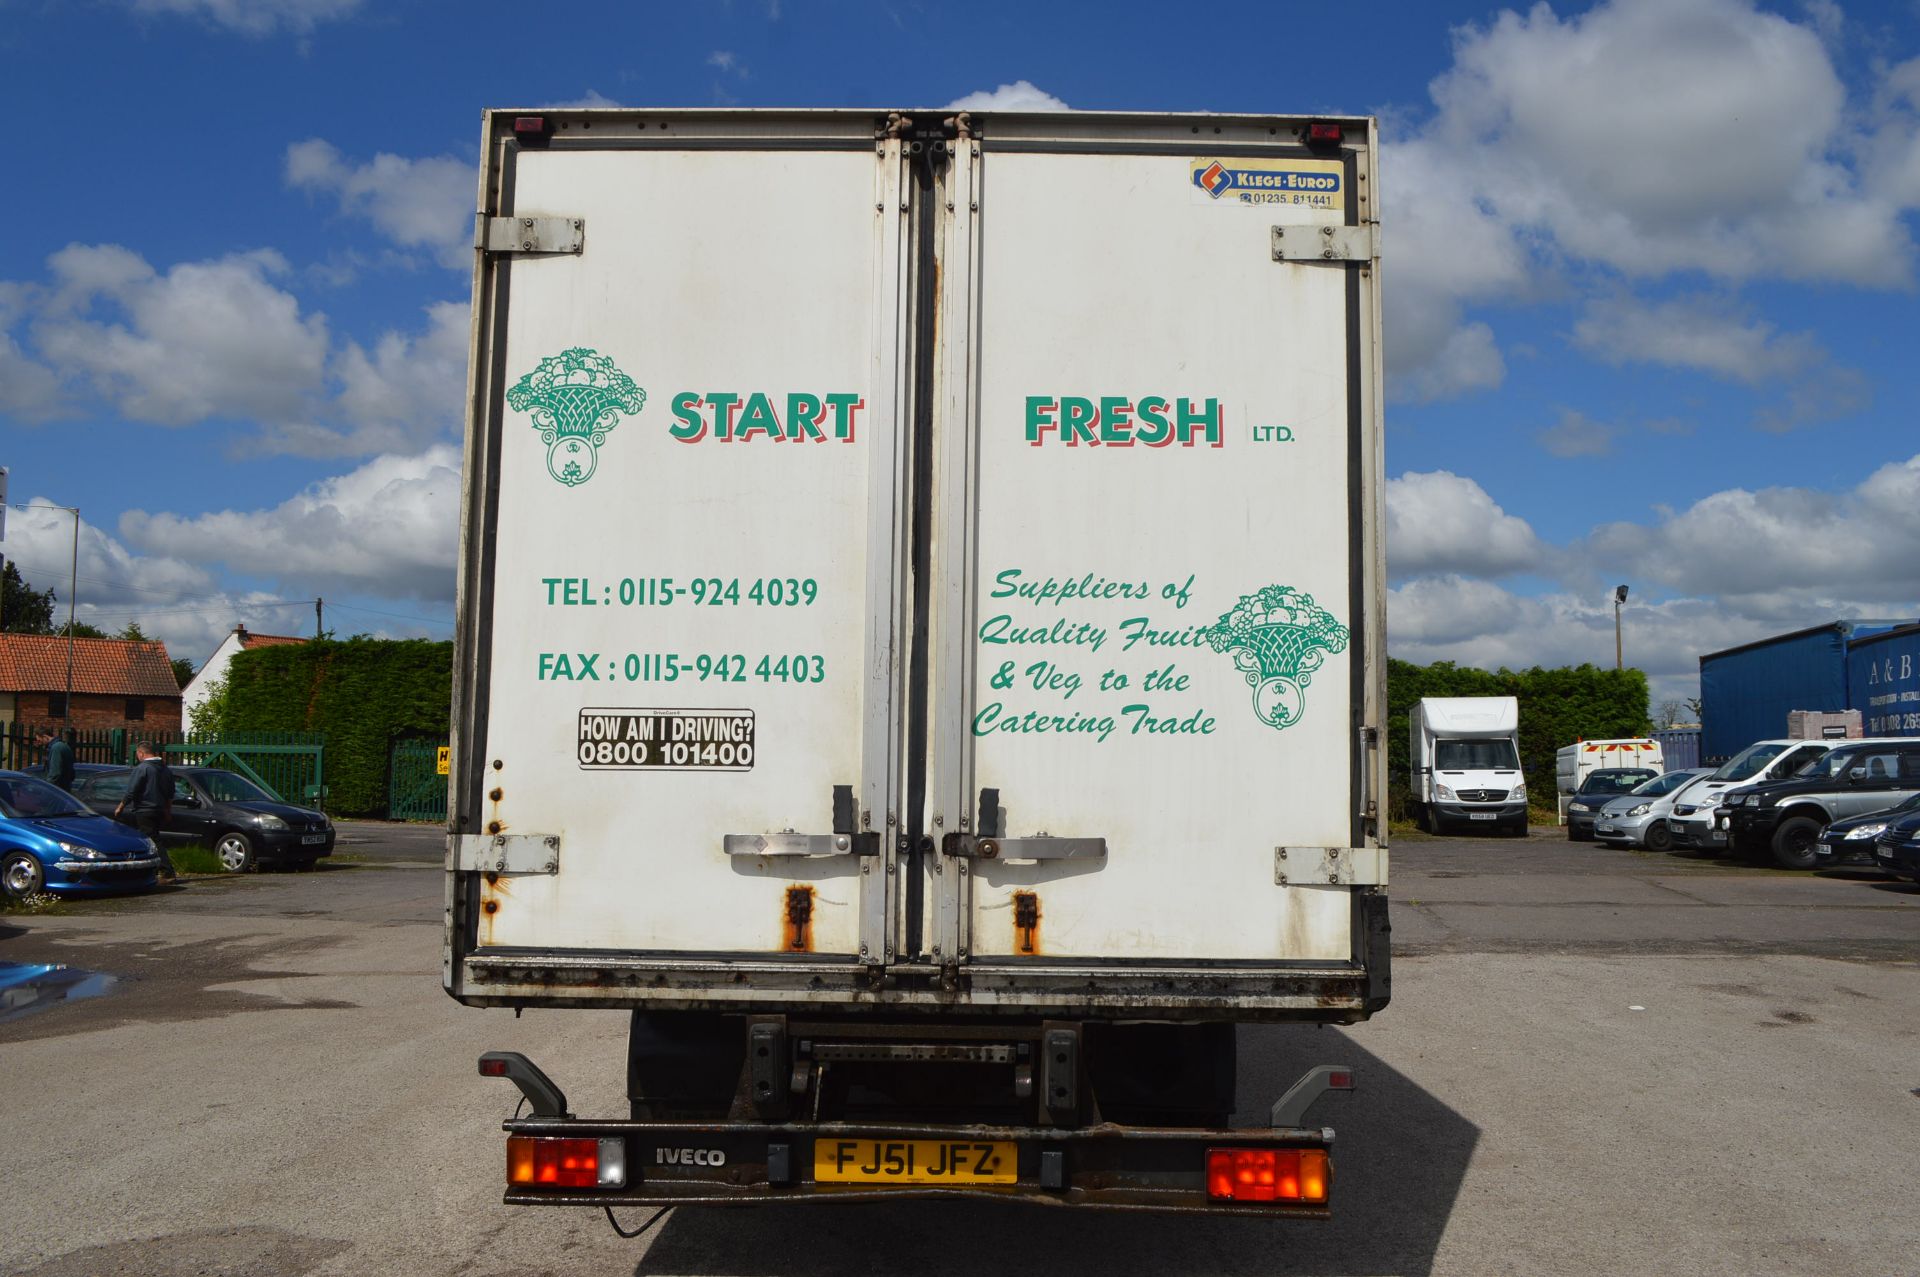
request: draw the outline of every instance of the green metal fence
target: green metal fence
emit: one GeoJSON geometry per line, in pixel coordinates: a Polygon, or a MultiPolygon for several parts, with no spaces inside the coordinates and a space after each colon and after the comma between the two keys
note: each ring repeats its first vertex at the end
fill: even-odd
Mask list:
{"type": "MultiPolygon", "coordinates": [[[[173,765],[222,767],[244,774],[288,802],[319,807],[324,804],[324,734],[249,732],[211,736],[161,732],[146,733],[125,729],[68,731],[56,724],[53,729],[67,736],[74,749],[76,763],[124,765],[134,762],[134,747],[143,742],[156,746],[173,765]]],[[[45,752],[35,741],[40,726],[14,723],[0,737],[0,770],[40,766],[45,752]]]]}
{"type": "Polygon", "coordinates": [[[324,736],[314,733],[254,733],[229,733],[216,737],[190,737],[164,746],[167,759],[173,765],[218,767],[242,773],[289,803],[319,808],[324,807],[326,795],[324,780],[324,736]]]}
{"type": "Polygon", "coordinates": [[[448,775],[448,742],[433,740],[404,740],[392,745],[389,784],[389,817],[397,820],[443,822],[447,819],[448,775]]]}

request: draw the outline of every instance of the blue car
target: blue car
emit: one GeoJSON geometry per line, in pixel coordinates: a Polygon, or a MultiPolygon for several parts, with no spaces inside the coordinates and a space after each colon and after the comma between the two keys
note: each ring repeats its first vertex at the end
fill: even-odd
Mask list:
{"type": "Polygon", "coordinates": [[[42,780],[14,771],[0,771],[0,887],[10,898],[21,899],[44,892],[75,893],[154,888],[161,860],[157,846],[132,828],[92,812],[70,794],[42,780]]]}

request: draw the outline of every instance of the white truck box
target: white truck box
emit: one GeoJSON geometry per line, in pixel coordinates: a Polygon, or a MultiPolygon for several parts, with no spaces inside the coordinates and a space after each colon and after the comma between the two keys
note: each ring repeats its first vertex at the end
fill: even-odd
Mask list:
{"type": "Polygon", "coordinates": [[[1556,780],[1558,792],[1564,795],[1576,792],[1589,774],[1596,770],[1619,768],[1649,768],[1657,772],[1665,771],[1663,748],[1658,741],[1648,738],[1616,738],[1580,741],[1556,750],[1556,780]]]}
{"type": "MultiPolygon", "coordinates": [[[[1023,1191],[1091,1204],[1248,1209],[1209,1191],[1202,1145],[1175,1178],[1130,1177],[1126,1142],[1090,1134],[1143,1089],[1220,1120],[1217,1069],[1188,1103],[1123,1060],[1211,1064],[1240,1021],[1364,1019],[1387,1003],[1383,583],[1375,126],[1363,118],[617,110],[488,112],[483,136],[461,559],[444,986],[465,1004],[631,1008],[634,1122],[565,1122],[550,1095],[514,1137],[624,1140],[629,1182],[571,1195],[516,1181],[509,1202],[769,1201],[846,1187],[814,1137],[850,1103],[835,1082],[852,1069],[893,1070],[859,1087],[924,1099],[931,1059],[975,1065],[1023,1191]],[[653,1160],[697,1144],[725,1162],[653,1160]]],[[[1325,1144],[1288,1109],[1258,1136],[1324,1167],[1325,1144]]],[[[932,1179],[868,1178],[889,1192],[1009,1191],[980,1172],[932,1179]]],[[[536,1088],[528,1061],[502,1058],[486,1068],[536,1088]]],[[[890,1115],[931,1130],[910,1099],[890,1115]]]]}

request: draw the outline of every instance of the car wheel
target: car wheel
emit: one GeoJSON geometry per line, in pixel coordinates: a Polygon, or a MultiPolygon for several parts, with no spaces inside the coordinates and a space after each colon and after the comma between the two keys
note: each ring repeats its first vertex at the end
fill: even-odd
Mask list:
{"type": "Polygon", "coordinates": [[[26,853],[17,852],[7,856],[0,864],[0,886],[10,898],[24,899],[43,891],[45,880],[44,870],[38,860],[26,853]]]}
{"type": "Polygon", "coordinates": [[[1794,869],[1810,869],[1816,862],[1816,850],[1818,837],[1824,826],[1818,821],[1804,815],[1784,819],[1775,830],[1772,840],[1772,853],[1775,863],[1782,867],[1794,869]]]}
{"type": "Polygon", "coordinates": [[[1657,852],[1665,852],[1672,849],[1672,838],[1665,821],[1655,821],[1645,830],[1644,841],[1645,847],[1649,850],[1657,852]]]}
{"type": "Polygon", "coordinates": [[[226,871],[234,873],[245,873],[257,868],[257,859],[251,842],[243,833],[232,831],[220,836],[213,850],[226,871]]]}

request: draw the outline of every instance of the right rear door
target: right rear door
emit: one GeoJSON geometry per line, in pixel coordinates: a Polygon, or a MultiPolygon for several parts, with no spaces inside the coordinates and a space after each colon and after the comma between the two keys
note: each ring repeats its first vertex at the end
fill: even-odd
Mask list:
{"type": "Polygon", "coordinates": [[[1384,857],[1332,883],[1327,871],[1368,841],[1361,824],[1379,761],[1356,726],[1379,721],[1366,671],[1381,655],[1376,485],[1372,258],[1300,260],[1279,245],[1335,243],[1331,231],[1372,221],[1365,150],[1317,156],[1246,126],[1197,146],[1183,128],[1131,136],[1089,124],[962,141],[948,179],[935,470],[933,747],[927,823],[936,844],[973,853],[934,858],[931,956],[973,965],[1347,962],[1354,951],[1352,883],[1378,880],[1384,857]]]}

